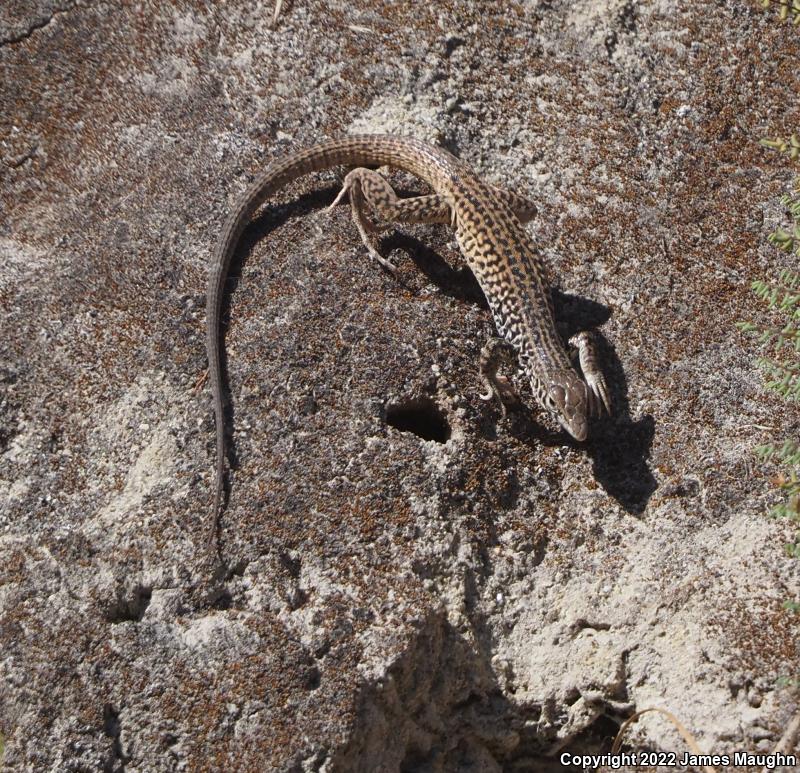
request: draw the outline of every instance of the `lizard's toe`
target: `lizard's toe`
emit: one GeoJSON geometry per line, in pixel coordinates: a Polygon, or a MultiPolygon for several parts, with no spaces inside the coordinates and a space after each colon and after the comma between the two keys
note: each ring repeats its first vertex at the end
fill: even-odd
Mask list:
{"type": "Polygon", "coordinates": [[[595,415],[599,416],[604,412],[611,415],[611,403],[608,388],[605,379],[602,375],[591,374],[587,376],[587,383],[590,389],[590,405],[595,415]]]}

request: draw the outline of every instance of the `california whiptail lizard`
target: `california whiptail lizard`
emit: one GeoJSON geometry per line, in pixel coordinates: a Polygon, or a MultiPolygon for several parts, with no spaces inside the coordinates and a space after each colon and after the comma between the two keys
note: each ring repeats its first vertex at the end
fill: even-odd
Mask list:
{"type": "Polygon", "coordinates": [[[483,349],[481,367],[490,392],[482,398],[498,397],[501,403],[503,387],[496,375],[500,344],[512,347],[540,405],[580,442],[588,436],[588,416],[611,408],[606,382],[598,367],[592,337],[586,332],[574,337],[583,377],[575,370],[556,327],[545,269],[534,245],[521,223],[534,215],[536,207],[526,199],[482,181],[469,166],[446,151],[413,138],[385,135],[356,135],[321,143],[272,162],[251,184],[226,221],[210,273],[207,298],[207,352],[216,426],[216,482],[211,540],[215,537],[222,498],[226,451],[220,347],[220,319],[222,300],[230,262],[243,231],[258,207],[272,194],[302,175],[341,165],[357,167],[346,176],[343,188],[333,205],[349,192],[355,222],[370,254],[392,271],[394,267],[379,254],[372,243],[373,228],[364,215],[365,203],[385,221],[452,224],[458,243],[487,300],[501,338],[483,349]],[[400,200],[382,175],[365,168],[386,165],[405,170],[427,182],[435,193],[400,200]]]}

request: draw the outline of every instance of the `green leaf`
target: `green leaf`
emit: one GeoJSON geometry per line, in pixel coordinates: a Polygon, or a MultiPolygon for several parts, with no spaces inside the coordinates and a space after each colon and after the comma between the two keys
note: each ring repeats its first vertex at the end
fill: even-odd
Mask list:
{"type": "MultiPolygon", "coordinates": [[[[753,293],[772,310],[772,315],[783,317],[772,325],[763,325],[744,320],[734,323],[739,331],[756,335],[760,346],[769,350],[773,357],[758,357],[757,364],[766,373],[765,386],[789,400],[800,400],[800,357],[792,356],[800,353],[800,271],[782,269],[777,283],[754,279],[750,286],[753,293]]],[[[780,446],[773,442],[757,446],[753,449],[760,460],[783,467],[776,484],[785,497],[769,510],[769,516],[778,519],[785,519],[800,527],[800,442],[786,438],[780,446]]],[[[800,258],[800,177],[794,183],[796,192],[784,195],[780,200],[794,220],[790,231],[778,226],[766,239],[783,252],[795,252],[800,258]]],[[[793,160],[800,157],[800,137],[794,132],[787,141],[781,138],[763,138],[760,145],[787,153],[793,160]]],[[[800,529],[792,540],[783,547],[789,557],[800,559],[800,529]]],[[[783,607],[795,613],[800,613],[800,602],[786,600],[783,607]]],[[[800,0],[791,0],[795,23],[800,22],[800,0]]],[[[783,684],[800,684],[800,676],[782,678],[783,684]]],[[[785,18],[788,12],[788,2],[784,1],[781,8],[781,18],[785,18]]],[[[763,7],[769,8],[769,0],[762,0],[763,7]]]]}
{"type": "Polygon", "coordinates": [[[766,445],[760,445],[755,447],[755,453],[764,461],[769,460],[776,452],[775,446],[771,444],[766,445]]]}

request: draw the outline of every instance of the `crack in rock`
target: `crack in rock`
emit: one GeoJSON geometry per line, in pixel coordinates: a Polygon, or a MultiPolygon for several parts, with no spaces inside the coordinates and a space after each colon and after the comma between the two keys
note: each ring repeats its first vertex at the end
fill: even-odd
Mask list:
{"type": "Polygon", "coordinates": [[[73,2],[65,4],[63,7],[58,7],[54,8],[50,15],[40,18],[33,22],[26,28],[19,32],[15,33],[5,33],[0,39],[0,47],[19,43],[31,37],[33,33],[48,26],[57,16],[61,15],[74,8],[77,3],[73,2]]]}

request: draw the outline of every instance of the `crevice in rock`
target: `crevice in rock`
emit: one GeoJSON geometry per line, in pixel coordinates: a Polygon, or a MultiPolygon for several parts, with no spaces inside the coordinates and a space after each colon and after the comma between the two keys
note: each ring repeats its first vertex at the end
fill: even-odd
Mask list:
{"type": "Polygon", "coordinates": [[[152,588],[148,586],[137,585],[128,593],[115,600],[109,607],[106,613],[106,620],[113,624],[132,621],[137,622],[141,621],[150,602],[152,594],[152,588]]]}
{"type": "Polygon", "coordinates": [[[74,8],[75,2],[67,4],[61,8],[55,8],[49,16],[38,19],[22,30],[16,33],[9,33],[0,39],[0,47],[7,45],[12,45],[23,41],[31,37],[33,33],[48,26],[56,17],[74,8]]]}
{"type": "Polygon", "coordinates": [[[636,33],[637,10],[633,0],[628,0],[622,8],[617,18],[618,22],[625,32],[630,33],[636,33]]]}
{"type": "Polygon", "coordinates": [[[609,61],[612,59],[618,42],[618,37],[616,31],[613,30],[609,32],[604,41],[604,43],[607,53],[609,61]]]}
{"type": "MultiPolygon", "coordinates": [[[[632,714],[633,706],[619,704],[601,691],[593,698],[575,689],[559,701],[550,698],[545,704],[513,700],[499,684],[492,666],[491,646],[482,645],[453,627],[441,611],[417,623],[417,633],[407,647],[374,683],[365,685],[347,745],[334,755],[331,771],[371,771],[379,768],[406,771],[481,770],[534,770],[546,773],[577,769],[562,766],[561,755],[607,754],[623,720],[632,714]],[[584,724],[578,720],[571,735],[562,736],[568,716],[588,713],[584,724]]],[[[618,692],[627,694],[624,684],[618,692]]]]}
{"type": "Polygon", "coordinates": [[[299,557],[295,557],[284,551],[282,551],[279,556],[280,563],[294,580],[300,577],[301,569],[301,561],[299,557]]]}
{"type": "MultiPolygon", "coordinates": [[[[631,34],[636,33],[637,10],[633,0],[628,0],[622,7],[617,15],[616,20],[617,24],[624,33],[631,34]]],[[[609,61],[612,59],[616,51],[619,40],[617,30],[612,29],[605,37],[604,43],[609,61]]]]}
{"type": "Polygon", "coordinates": [[[605,631],[610,630],[611,626],[609,624],[598,621],[591,621],[581,617],[574,621],[570,626],[569,630],[571,635],[575,635],[580,631],[588,629],[598,631],[605,631]]]}
{"type": "Polygon", "coordinates": [[[118,711],[110,704],[105,704],[103,711],[103,732],[112,742],[112,756],[106,760],[103,769],[105,773],[124,773],[126,768],[126,764],[131,758],[123,753],[121,739],[121,724],[118,711]]]}
{"type": "Polygon", "coordinates": [[[217,591],[217,592],[211,600],[211,607],[222,611],[230,609],[233,603],[233,596],[227,588],[224,587],[217,591]]]}
{"type": "Polygon", "coordinates": [[[248,566],[249,562],[245,560],[239,560],[228,568],[227,580],[235,576],[242,577],[248,566]]]}

